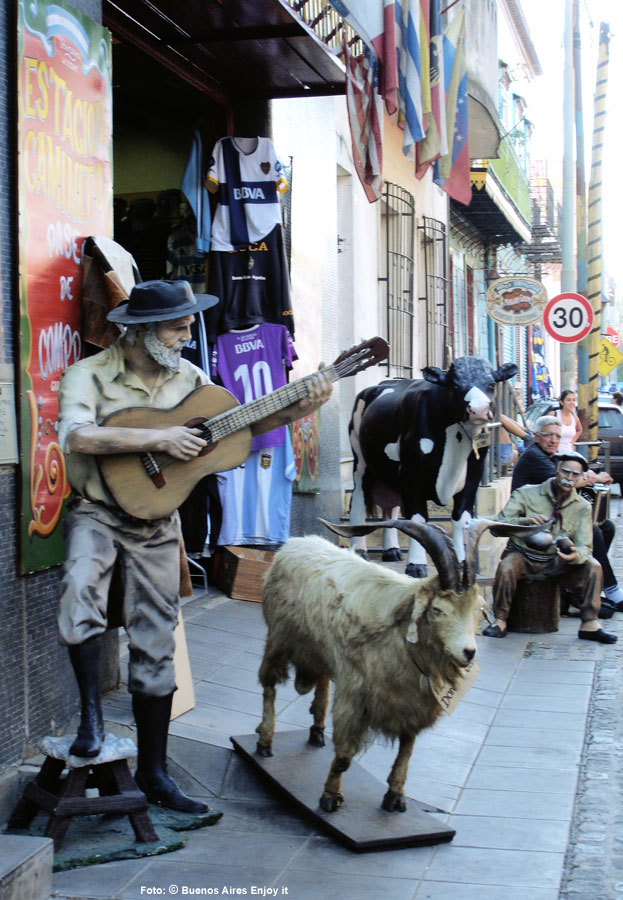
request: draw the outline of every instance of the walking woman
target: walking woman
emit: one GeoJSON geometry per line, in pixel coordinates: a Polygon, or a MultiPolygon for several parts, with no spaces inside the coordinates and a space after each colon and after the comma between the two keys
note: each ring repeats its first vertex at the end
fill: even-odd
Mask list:
{"type": "Polygon", "coordinates": [[[574,451],[576,442],[582,434],[582,425],[575,411],[576,407],[576,395],[574,391],[570,390],[566,390],[562,392],[559,400],[560,408],[553,413],[561,421],[561,426],[562,434],[559,448],[559,452],[570,452],[574,451]]]}

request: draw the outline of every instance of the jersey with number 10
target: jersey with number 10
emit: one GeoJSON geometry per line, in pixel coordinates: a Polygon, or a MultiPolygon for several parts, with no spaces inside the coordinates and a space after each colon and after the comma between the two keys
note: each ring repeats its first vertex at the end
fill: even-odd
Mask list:
{"type": "MultiPolygon", "coordinates": [[[[247,403],[266,395],[287,383],[286,372],[297,357],[290,334],[285,326],[271,323],[262,323],[248,329],[232,331],[218,336],[214,348],[212,359],[212,372],[241,403],[247,403]]],[[[253,438],[252,451],[282,445],[284,441],[286,426],[253,438]]]]}

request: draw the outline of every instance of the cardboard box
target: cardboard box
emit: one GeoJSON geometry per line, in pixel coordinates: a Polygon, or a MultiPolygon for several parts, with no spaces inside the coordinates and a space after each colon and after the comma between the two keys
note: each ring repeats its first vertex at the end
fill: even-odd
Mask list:
{"type": "Polygon", "coordinates": [[[269,567],[274,555],[274,551],[256,549],[251,547],[226,546],[222,548],[218,579],[219,587],[232,598],[261,602],[262,584],[264,575],[269,567]]]}

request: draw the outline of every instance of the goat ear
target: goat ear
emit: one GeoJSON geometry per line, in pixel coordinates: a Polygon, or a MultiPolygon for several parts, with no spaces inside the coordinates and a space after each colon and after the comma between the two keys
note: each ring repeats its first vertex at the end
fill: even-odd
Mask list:
{"type": "Polygon", "coordinates": [[[427,601],[416,597],[415,596],[411,617],[406,635],[406,642],[415,644],[418,640],[418,622],[427,607],[427,601]]]}

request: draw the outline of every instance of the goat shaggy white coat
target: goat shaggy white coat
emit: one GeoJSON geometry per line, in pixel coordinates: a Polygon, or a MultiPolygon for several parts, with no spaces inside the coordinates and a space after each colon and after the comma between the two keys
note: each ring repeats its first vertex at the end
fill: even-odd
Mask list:
{"type": "Polygon", "coordinates": [[[258,678],[264,689],[263,716],[258,732],[258,754],[269,757],[275,728],[275,686],[287,680],[291,664],[296,670],[295,688],[303,694],[316,687],[310,743],[322,746],[329,695],[329,679],[334,680],[333,721],[334,757],[319,805],[326,811],[336,810],[342,802],[341,776],[368,737],[378,733],[400,741],[399,750],[388,779],[389,788],[382,803],[387,811],[405,810],[404,787],[410,757],[417,734],[434,723],[443,710],[432,692],[432,682],[441,679],[455,686],[462,670],[476,655],[474,628],[479,599],[475,586],[462,590],[441,590],[437,576],[419,581],[367,561],[316,536],[290,539],[277,553],[264,581],[263,610],[269,630],[258,678]]]}

